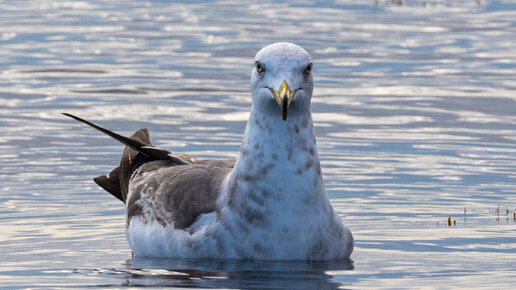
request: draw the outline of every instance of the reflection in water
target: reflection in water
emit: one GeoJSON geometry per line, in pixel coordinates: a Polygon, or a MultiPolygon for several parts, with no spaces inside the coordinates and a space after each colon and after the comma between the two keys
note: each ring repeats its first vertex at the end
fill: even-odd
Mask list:
{"type": "Polygon", "coordinates": [[[516,253],[516,146],[516,59],[514,44],[516,9],[509,1],[390,1],[352,0],[281,3],[266,1],[251,5],[235,1],[187,1],[171,3],[164,1],[0,1],[0,214],[0,287],[32,288],[43,285],[52,289],[104,285],[172,285],[188,287],[269,288],[373,288],[468,287],[510,288],[514,282],[513,270],[516,253]],[[352,231],[356,242],[352,261],[317,264],[216,261],[178,261],[135,259],[122,263],[132,255],[124,235],[125,206],[95,186],[90,178],[108,172],[118,163],[122,147],[114,141],[61,116],[61,112],[71,112],[127,135],[142,127],[148,127],[155,145],[210,158],[232,158],[238,151],[250,107],[249,80],[253,57],[261,46],[278,41],[296,42],[309,50],[314,58],[315,85],[312,110],[326,188],[335,209],[352,231]]]}
{"type": "Polygon", "coordinates": [[[280,288],[301,289],[338,289],[342,282],[334,282],[332,273],[338,273],[354,269],[352,260],[309,263],[305,262],[236,261],[206,260],[179,260],[134,258],[126,262],[126,268],[106,269],[96,269],[95,273],[101,275],[113,275],[121,278],[120,284],[103,286],[157,286],[230,288],[234,289],[245,288],[276,289],[280,288]]]}

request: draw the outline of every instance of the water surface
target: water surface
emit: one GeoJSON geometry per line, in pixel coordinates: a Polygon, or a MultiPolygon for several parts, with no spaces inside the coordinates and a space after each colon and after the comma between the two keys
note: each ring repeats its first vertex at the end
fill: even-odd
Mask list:
{"type": "Polygon", "coordinates": [[[512,215],[516,209],[516,32],[516,5],[509,1],[298,1],[291,3],[268,1],[252,4],[235,1],[186,1],[171,3],[160,1],[79,1],[0,1],[0,275],[0,286],[27,288],[41,287],[126,286],[166,286],[215,288],[332,288],[449,287],[510,288],[516,280],[516,223],[512,215]],[[306,48],[314,58],[315,89],[312,108],[326,188],[335,208],[355,235],[356,247],[350,261],[319,263],[295,263],[168,260],[133,258],[124,234],[124,205],[92,183],[92,177],[109,172],[118,162],[123,148],[114,141],[59,114],[68,111],[127,135],[142,127],[148,127],[155,145],[211,158],[236,157],[250,107],[249,78],[255,53],[263,46],[278,41],[292,41],[306,48]],[[457,224],[448,227],[449,216],[457,224]]]}

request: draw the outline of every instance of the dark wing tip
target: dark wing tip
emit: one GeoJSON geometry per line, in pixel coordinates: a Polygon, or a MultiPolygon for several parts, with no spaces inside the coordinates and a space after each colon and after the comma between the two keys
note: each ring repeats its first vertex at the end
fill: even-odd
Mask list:
{"type": "Polygon", "coordinates": [[[72,118],[93,128],[111,137],[129,147],[152,159],[159,160],[156,156],[149,155],[147,151],[141,149],[149,145],[136,140],[120,135],[114,132],[107,129],[101,127],[86,120],[71,114],[67,113],[61,113],[64,115],[72,118]]]}
{"type": "Polygon", "coordinates": [[[101,127],[86,120],[71,114],[67,113],[61,113],[64,115],[72,118],[78,121],[96,129],[124,144],[134,150],[139,152],[152,160],[169,160],[174,162],[178,165],[183,165],[187,163],[184,161],[171,155],[170,151],[157,147],[150,145],[150,135],[147,129],[143,128],[137,131],[136,134],[141,135],[135,139],[126,137],[118,134],[107,129],[101,127]],[[142,140],[142,142],[137,140],[142,140]]]}
{"type": "Polygon", "coordinates": [[[81,122],[86,123],[87,121],[81,118],[76,116],[69,113],[66,113],[62,112],[61,114],[72,118],[76,120],[81,122]]]}
{"type": "Polygon", "coordinates": [[[106,175],[102,175],[94,178],[94,182],[105,190],[107,191],[118,199],[125,203],[125,201],[121,192],[120,183],[120,167],[117,167],[111,171],[106,177],[106,175]]]}

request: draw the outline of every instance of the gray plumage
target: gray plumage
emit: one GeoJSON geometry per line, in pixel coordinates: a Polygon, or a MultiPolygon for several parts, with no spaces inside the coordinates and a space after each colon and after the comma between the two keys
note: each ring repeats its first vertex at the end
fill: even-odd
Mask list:
{"type": "Polygon", "coordinates": [[[128,202],[127,219],[129,223],[133,216],[139,215],[145,220],[143,209],[145,204],[154,204],[153,208],[161,206],[163,210],[156,210],[151,218],[165,226],[172,223],[176,229],[185,229],[193,223],[199,215],[216,210],[216,202],[218,197],[220,185],[226,175],[231,171],[232,167],[222,167],[200,164],[173,166],[167,161],[154,161],[142,165],[133,176],[131,181],[133,193],[128,202]],[[144,196],[140,193],[152,193],[144,196]]]}
{"type": "MultiPolygon", "coordinates": [[[[149,132],[145,127],[133,133],[130,139],[136,141],[132,146],[126,146],[123,153],[120,164],[108,174],[99,176],[93,179],[98,185],[123,202],[127,204],[127,226],[133,216],[144,216],[143,208],[145,204],[152,203],[159,204],[163,207],[162,211],[157,210],[150,218],[154,219],[164,226],[173,222],[175,229],[186,229],[195,221],[198,216],[215,210],[220,186],[224,178],[234,166],[236,159],[219,160],[211,159],[201,159],[191,155],[169,151],[152,145],[149,132]],[[170,156],[171,158],[164,157],[160,159],[144,154],[150,151],[155,152],[160,152],[161,156],[170,156]],[[133,195],[127,200],[130,185],[133,187],[133,195]],[[151,195],[142,196],[144,192],[151,195]]],[[[70,114],[64,114],[105,133],[125,144],[129,143],[124,137],[70,114]]]]}

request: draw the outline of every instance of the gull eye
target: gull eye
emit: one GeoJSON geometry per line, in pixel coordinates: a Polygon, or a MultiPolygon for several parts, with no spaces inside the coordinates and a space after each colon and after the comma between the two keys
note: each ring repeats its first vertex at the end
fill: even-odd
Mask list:
{"type": "Polygon", "coordinates": [[[255,66],[257,73],[263,73],[265,70],[263,66],[262,66],[260,62],[256,61],[255,64],[255,66]]]}
{"type": "Polygon", "coordinates": [[[305,69],[304,72],[307,76],[308,75],[311,73],[312,67],[313,66],[311,62],[305,69]]]}

